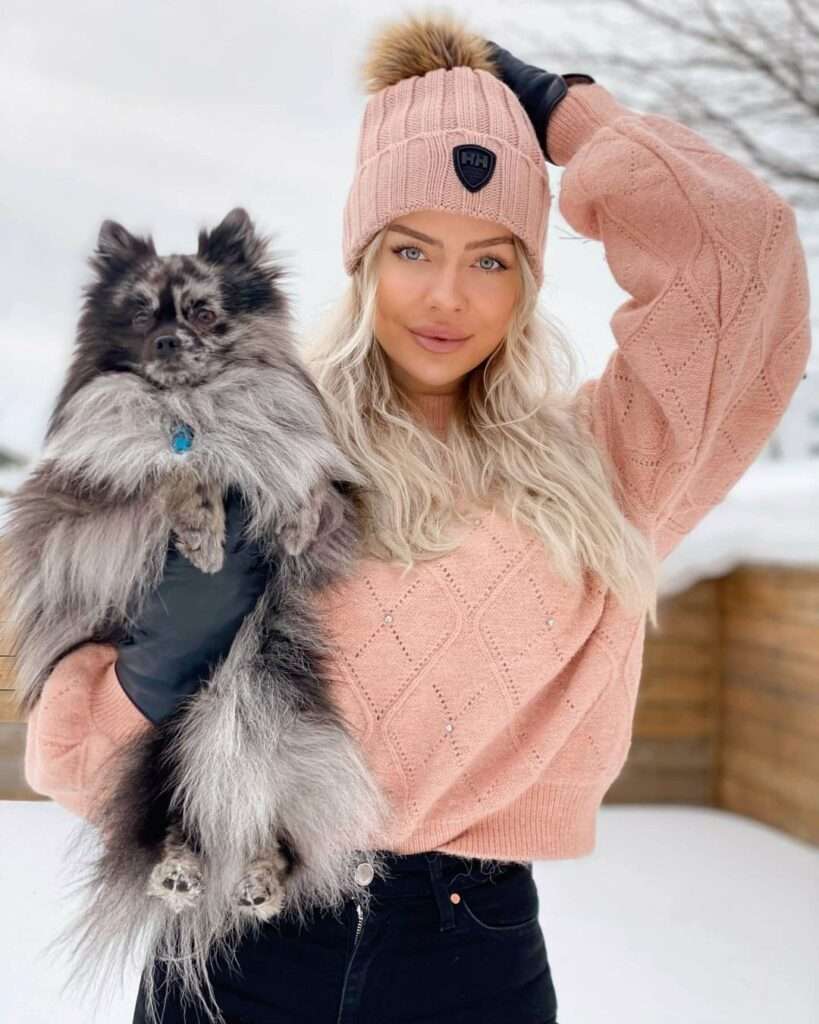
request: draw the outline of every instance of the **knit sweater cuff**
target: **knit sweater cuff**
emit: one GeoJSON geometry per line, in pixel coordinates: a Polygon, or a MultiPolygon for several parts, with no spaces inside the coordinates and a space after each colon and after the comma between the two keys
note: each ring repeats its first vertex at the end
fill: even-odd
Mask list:
{"type": "Polygon", "coordinates": [[[589,140],[598,128],[623,116],[635,116],[635,112],[619,103],[605,87],[596,83],[571,85],[565,98],[554,108],[547,127],[547,150],[552,161],[559,166],[565,166],[577,150],[589,140]]]}
{"type": "Polygon", "coordinates": [[[91,717],[96,728],[117,746],[140,728],[148,728],[152,723],[133,703],[122,687],[115,671],[116,651],[94,687],[91,696],[91,717]]]}

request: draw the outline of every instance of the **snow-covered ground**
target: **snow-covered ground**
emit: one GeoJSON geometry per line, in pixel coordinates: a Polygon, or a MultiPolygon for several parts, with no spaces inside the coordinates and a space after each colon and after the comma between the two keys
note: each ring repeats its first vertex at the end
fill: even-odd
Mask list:
{"type": "MultiPolygon", "coordinates": [[[[725,811],[676,805],[604,805],[599,813],[597,847],[591,856],[575,860],[535,862],[542,925],[558,998],[560,1024],[769,1024],[773,1021],[800,1024],[819,1021],[819,974],[815,968],[819,939],[819,850],[774,829],[725,811]]],[[[4,910],[0,941],[0,1021],[15,1024],[131,1024],[138,973],[129,974],[123,991],[95,1011],[94,1006],[59,992],[66,976],[61,962],[45,962],[39,953],[66,920],[72,905],[64,896],[68,883],[65,849],[80,821],[55,803],[0,801],[3,855],[0,859],[0,905],[4,910]]]]}

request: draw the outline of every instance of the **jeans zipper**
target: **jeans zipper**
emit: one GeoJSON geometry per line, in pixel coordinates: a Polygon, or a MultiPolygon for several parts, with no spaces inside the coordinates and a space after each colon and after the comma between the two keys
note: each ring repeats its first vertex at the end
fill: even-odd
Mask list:
{"type": "Polygon", "coordinates": [[[363,912],[361,907],[357,900],[354,900],[358,920],[354,937],[354,942],[349,962],[344,976],[339,1006],[339,1011],[336,1024],[341,1021],[344,1007],[344,998],[346,991],[349,974],[355,955],[363,922],[363,912]]]}

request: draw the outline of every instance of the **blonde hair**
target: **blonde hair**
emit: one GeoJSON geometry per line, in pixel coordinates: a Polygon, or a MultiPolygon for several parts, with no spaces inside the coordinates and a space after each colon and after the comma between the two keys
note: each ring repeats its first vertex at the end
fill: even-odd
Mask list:
{"type": "Polygon", "coordinates": [[[412,415],[411,398],[391,377],[386,357],[373,332],[378,276],[376,262],[386,227],[369,242],[343,296],[304,341],[303,360],[328,405],[335,439],[369,483],[356,494],[363,520],[362,555],[402,562],[410,569],[416,560],[430,560],[457,549],[461,539],[455,523],[466,521],[453,500],[454,493],[476,506],[499,497],[511,517],[538,533],[549,553],[556,573],[572,584],[590,569],[630,612],[646,614],[656,624],[657,563],[650,541],[622,514],[616,475],[593,438],[581,409],[580,392],[573,393],[576,366],[573,350],[557,326],[537,307],[538,289],[522,243],[514,238],[523,287],[503,342],[468,375],[463,394],[452,413],[446,443],[412,415]]]}

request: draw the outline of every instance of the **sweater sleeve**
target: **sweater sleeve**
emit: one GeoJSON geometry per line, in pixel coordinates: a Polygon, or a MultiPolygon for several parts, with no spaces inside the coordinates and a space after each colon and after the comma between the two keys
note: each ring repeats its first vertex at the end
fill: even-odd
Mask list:
{"type": "Polygon", "coordinates": [[[114,670],[117,648],[107,644],[86,643],[68,653],[56,663],[45,683],[40,699],[28,716],[24,768],[25,780],[35,792],[48,796],[77,815],[93,821],[92,808],[109,780],[105,762],[127,740],[139,732],[151,728],[152,724],[130,700],[120,685],[114,670]]]}
{"type": "Polygon", "coordinates": [[[564,166],[558,207],[567,222],[582,235],[603,242],[606,260],[617,282],[630,295],[609,320],[617,345],[599,379],[585,382],[578,393],[593,433],[612,466],[626,516],[653,539],[658,557],[663,559],[710,508],[719,503],[761,450],[782,415],[804,371],[810,351],[808,270],[792,207],[760,179],[691,130],[666,117],[638,113],[619,104],[602,85],[576,84],[554,111],[548,127],[548,151],[557,164],[564,166]]]}

